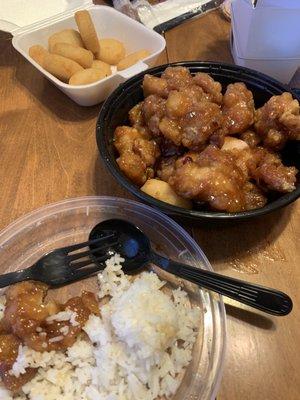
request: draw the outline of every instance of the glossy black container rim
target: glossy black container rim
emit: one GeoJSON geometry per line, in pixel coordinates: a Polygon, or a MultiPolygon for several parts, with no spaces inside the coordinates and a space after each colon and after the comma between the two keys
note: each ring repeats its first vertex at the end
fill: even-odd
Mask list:
{"type": "Polygon", "coordinates": [[[280,94],[286,91],[290,92],[294,98],[300,100],[297,91],[264,74],[251,69],[230,64],[215,62],[185,61],[170,63],[151,68],[136,75],[122,84],[107,98],[102,107],[98,117],[96,128],[96,136],[97,144],[100,154],[105,165],[117,181],[132,194],[143,202],[155,207],[167,214],[171,216],[197,221],[225,222],[246,220],[265,215],[288,205],[296,200],[300,195],[300,185],[292,192],[285,194],[261,208],[244,212],[232,213],[209,211],[191,210],[178,207],[171,205],[156,199],[143,192],[128,179],[123,174],[110,154],[107,148],[103,131],[107,119],[108,111],[115,108],[114,107],[118,102],[119,96],[125,92],[130,92],[130,88],[137,85],[145,74],[160,75],[168,66],[183,66],[191,69],[195,68],[200,72],[202,69],[209,73],[217,73],[226,77],[230,76],[237,80],[241,79],[247,86],[247,82],[261,89],[267,88],[276,94],[280,94]]]}

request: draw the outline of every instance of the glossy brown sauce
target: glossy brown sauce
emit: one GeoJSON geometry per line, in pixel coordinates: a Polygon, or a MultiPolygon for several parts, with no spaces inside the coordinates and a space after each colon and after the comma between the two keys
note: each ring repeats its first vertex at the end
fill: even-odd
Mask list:
{"type": "Polygon", "coordinates": [[[19,344],[23,344],[39,352],[64,350],[73,345],[78,337],[82,332],[83,327],[92,313],[98,315],[100,314],[98,302],[95,295],[91,292],[83,291],[81,296],[72,297],[65,304],[60,304],[54,301],[46,301],[48,286],[39,282],[29,281],[16,284],[8,288],[6,295],[6,304],[3,318],[0,324],[0,377],[5,387],[14,393],[18,392],[23,385],[34,377],[36,373],[36,369],[28,368],[25,373],[17,377],[9,373],[18,355],[19,344]],[[49,318],[60,312],[66,311],[73,316],[69,319],[61,321],[49,318]]]}

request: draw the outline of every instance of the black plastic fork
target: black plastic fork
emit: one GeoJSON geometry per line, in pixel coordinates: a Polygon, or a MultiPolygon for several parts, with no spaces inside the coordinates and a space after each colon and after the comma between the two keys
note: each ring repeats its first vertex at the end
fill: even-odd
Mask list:
{"type": "Polygon", "coordinates": [[[0,276],[0,287],[4,287],[19,282],[27,280],[35,280],[46,283],[50,286],[60,286],[85,278],[94,274],[105,267],[100,264],[109,258],[109,252],[99,256],[92,256],[93,254],[108,248],[117,244],[117,235],[112,232],[100,238],[61,248],[55,250],[50,252],[41,258],[34,264],[31,267],[14,272],[8,273],[0,276]],[[77,251],[93,245],[93,248],[79,252],[77,251]]]}

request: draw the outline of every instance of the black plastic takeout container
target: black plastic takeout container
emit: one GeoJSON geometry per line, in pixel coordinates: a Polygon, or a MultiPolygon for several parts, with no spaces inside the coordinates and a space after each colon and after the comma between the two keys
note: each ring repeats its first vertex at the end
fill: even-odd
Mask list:
{"type": "MultiPolygon", "coordinates": [[[[270,200],[266,206],[255,210],[236,213],[217,212],[198,209],[189,210],[173,206],[158,200],[144,193],[121,172],[116,162],[116,154],[113,143],[113,136],[115,128],[120,125],[128,125],[128,111],[139,102],[143,100],[142,82],[145,73],[159,76],[169,66],[183,66],[188,67],[191,73],[202,72],[208,73],[223,85],[224,90],[229,83],[238,82],[244,82],[252,92],[254,97],[256,108],[261,107],[272,95],[278,95],[289,90],[295,98],[300,99],[296,92],[277,81],[263,74],[244,67],[214,62],[198,62],[180,62],[154,67],[135,76],[118,87],[107,99],[103,105],[98,118],[96,129],[97,144],[104,163],[108,169],[120,184],[142,201],[154,207],[171,216],[196,221],[226,222],[233,221],[239,221],[265,215],[289,204],[297,199],[300,195],[299,173],[296,191],[286,194],[280,195],[270,200]]],[[[300,169],[300,142],[290,142],[281,153],[284,165],[293,165],[300,169]]]]}

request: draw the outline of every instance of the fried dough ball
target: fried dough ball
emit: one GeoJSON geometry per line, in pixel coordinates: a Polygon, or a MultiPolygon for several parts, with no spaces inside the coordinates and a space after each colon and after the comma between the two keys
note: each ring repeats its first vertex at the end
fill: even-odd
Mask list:
{"type": "Polygon", "coordinates": [[[73,29],[66,29],[61,31],[60,31],[53,34],[48,38],[49,51],[52,52],[53,48],[56,43],[68,43],[78,47],[84,48],[84,46],[80,33],[73,29]]]}
{"type": "Polygon", "coordinates": [[[77,72],[71,76],[69,80],[69,84],[77,86],[84,85],[92,83],[97,82],[107,77],[106,71],[102,69],[92,68],[88,68],[77,72]]]}
{"type": "Polygon", "coordinates": [[[209,95],[209,99],[213,102],[218,104],[222,104],[222,87],[220,83],[215,81],[209,74],[200,72],[196,73],[193,79],[194,83],[195,83],[203,89],[203,91],[209,95]]]}
{"type": "Polygon", "coordinates": [[[269,101],[262,107],[256,111],[255,122],[255,129],[258,135],[262,138],[264,146],[276,151],[280,150],[283,147],[287,140],[300,140],[300,111],[299,102],[293,99],[292,95],[286,92],[281,95],[271,97],[269,101]]]}
{"type": "Polygon", "coordinates": [[[125,56],[126,51],[123,43],[115,39],[111,38],[106,38],[104,39],[100,39],[99,42],[100,49],[97,55],[97,58],[102,61],[108,64],[113,65],[117,65],[125,56]]]}
{"type": "Polygon", "coordinates": [[[64,82],[68,82],[71,77],[76,73],[81,71],[81,73],[85,71],[81,65],[74,61],[68,58],[55,54],[50,53],[45,55],[43,66],[45,70],[53,75],[57,78],[64,82]]]}
{"type": "Polygon", "coordinates": [[[105,73],[105,76],[110,76],[112,73],[110,65],[100,60],[93,60],[91,67],[91,68],[95,69],[99,69],[105,73]]]}
{"type": "Polygon", "coordinates": [[[55,54],[68,58],[76,62],[84,68],[90,68],[93,62],[93,53],[90,51],[73,45],[68,43],[57,43],[53,46],[52,51],[52,53],[55,54]]]}
{"type": "Polygon", "coordinates": [[[122,59],[117,63],[117,69],[118,71],[123,70],[130,67],[135,64],[139,61],[144,59],[150,56],[150,52],[148,50],[144,49],[142,49],[128,55],[122,59]]]}
{"type": "Polygon", "coordinates": [[[225,124],[229,131],[229,134],[233,134],[240,133],[244,131],[250,127],[254,122],[254,111],[255,113],[253,96],[251,91],[249,91],[244,83],[235,83],[233,84],[229,84],[223,97],[223,112],[225,119],[225,124]]]}
{"type": "Polygon", "coordinates": [[[78,10],[74,15],[77,26],[82,40],[86,49],[90,50],[93,54],[97,55],[100,49],[99,44],[97,33],[91,16],[88,10],[78,10]]]}
{"type": "Polygon", "coordinates": [[[35,61],[41,66],[43,67],[45,60],[46,57],[49,53],[43,46],[39,45],[34,45],[29,48],[29,54],[31,58],[35,61]]]}

